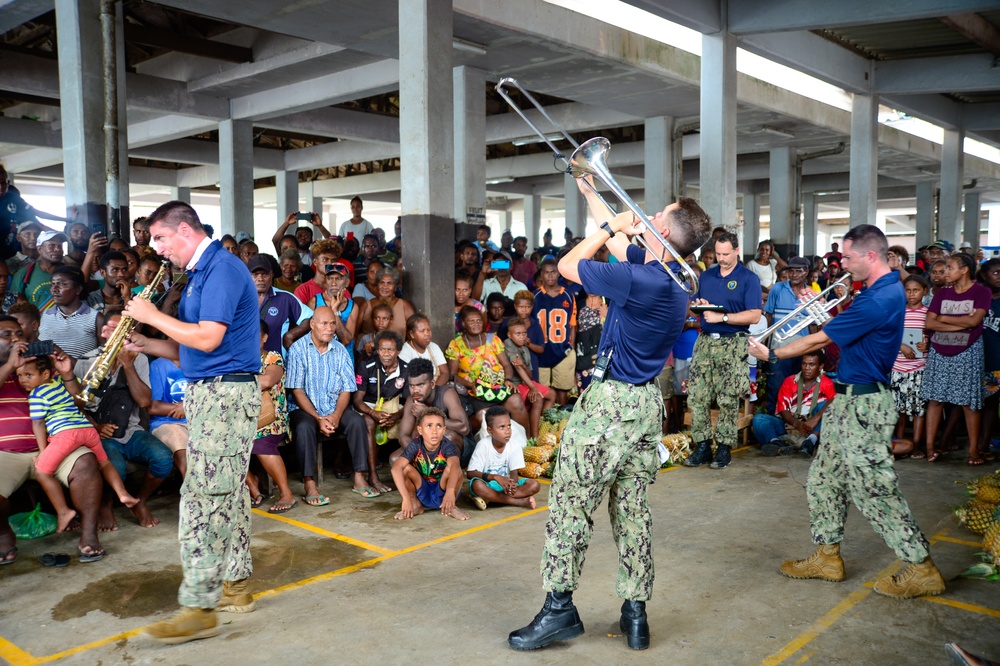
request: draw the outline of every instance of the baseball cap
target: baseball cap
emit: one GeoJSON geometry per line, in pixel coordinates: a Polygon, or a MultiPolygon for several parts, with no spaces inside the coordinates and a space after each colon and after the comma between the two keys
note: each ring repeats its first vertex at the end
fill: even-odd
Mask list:
{"type": "Polygon", "coordinates": [[[247,264],[248,269],[252,273],[262,270],[273,274],[273,269],[269,260],[264,255],[257,255],[250,258],[247,264]]]}
{"type": "Polygon", "coordinates": [[[17,233],[19,234],[24,230],[31,227],[37,227],[40,231],[46,229],[41,223],[36,220],[29,220],[19,224],[17,227],[17,233]]]}
{"type": "Polygon", "coordinates": [[[64,233],[55,231],[48,230],[40,233],[37,238],[37,245],[40,246],[44,243],[51,240],[61,239],[62,242],[67,242],[68,238],[64,233]]]}
{"type": "Polygon", "coordinates": [[[945,240],[937,240],[929,245],[928,248],[936,247],[944,250],[949,253],[953,252],[954,247],[949,241],[945,240]]]}
{"type": "Polygon", "coordinates": [[[344,275],[348,275],[348,270],[346,266],[340,263],[335,263],[333,264],[327,264],[324,268],[324,275],[328,275],[335,272],[344,275]]]}
{"type": "Polygon", "coordinates": [[[810,264],[809,260],[804,257],[797,256],[789,259],[787,263],[788,267],[793,268],[803,268],[808,270],[810,268],[810,264]]]}
{"type": "Polygon", "coordinates": [[[972,249],[972,245],[969,241],[965,241],[960,244],[960,249],[972,249]]]}
{"type": "Polygon", "coordinates": [[[241,231],[235,235],[235,239],[239,244],[245,240],[252,240],[251,236],[246,232],[241,231]]]}

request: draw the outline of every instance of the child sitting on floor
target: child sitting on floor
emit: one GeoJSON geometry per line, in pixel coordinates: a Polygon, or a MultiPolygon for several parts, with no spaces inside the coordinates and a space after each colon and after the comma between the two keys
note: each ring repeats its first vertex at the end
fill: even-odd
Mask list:
{"type": "Polygon", "coordinates": [[[392,467],[393,479],[402,496],[401,510],[394,516],[398,520],[409,519],[423,512],[425,507],[432,509],[440,508],[442,513],[458,520],[467,520],[470,516],[455,506],[462,480],[462,474],[458,451],[453,443],[445,437],[445,413],[439,409],[431,407],[422,411],[418,417],[416,428],[418,436],[409,443],[392,467]]]}
{"type": "Polygon", "coordinates": [[[534,497],[540,490],[540,483],[534,479],[518,478],[518,470],[524,467],[525,463],[521,449],[515,445],[508,445],[511,435],[511,421],[509,412],[503,406],[492,406],[486,412],[485,419],[490,436],[479,441],[470,461],[467,474],[472,500],[480,510],[485,510],[489,501],[534,509],[536,505],[534,497]]]}
{"type": "Polygon", "coordinates": [[[139,501],[127,492],[121,478],[109,460],[96,429],[75,404],[62,382],[53,378],[53,364],[49,356],[40,356],[17,367],[18,382],[28,394],[30,417],[40,453],[35,462],[36,477],[57,513],[57,532],[64,532],[77,513],[68,507],[63,490],[54,475],[58,467],[67,456],[81,446],[87,446],[96,456],[103,476],[125,506],[132,508],[139,501]]]}
{"type": "Polygon", "coordinates": [[[555,392],[548,387],[532,379],[533,368],[528,334],[529,322],[519,317],[515,317],[508,321],[508,337],[504,344],[506,354],[512,366],[513,374],[510,380],[518,391],[523,401],[530,409],[529,417],[530,437],[534,438],[538,436],[540,418],[543,411],[553,407],[555,403],[555,392]]]}

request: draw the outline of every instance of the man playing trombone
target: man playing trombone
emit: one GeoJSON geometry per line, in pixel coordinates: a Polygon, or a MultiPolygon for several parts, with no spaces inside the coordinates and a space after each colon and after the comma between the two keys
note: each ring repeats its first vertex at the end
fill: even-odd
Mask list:
{"type": "MultiPolygon", "coordinates": [[[[651,521],[646,492],[660,465],[657,449],[661,434],[662,400],[654,382],[682,330],[686,317],[689,296],[652,253],[664,254],[661,241],[631,211],[613,217],[589,184],[577,181],[600,228],[575,247],[558,263],[559,272],[567,279],[582,284],[585,292],[609,298],[609,311],[601,339],[593,381],[581,397],[564,432],[549,499],[549,513],[541,567],[543,586],[548,592],[543,608],[530,624],[509,634],[509,646],[523,651],[582,635],[584,628],[572,600],[592,531],[592,515],[610,490],[609,506],[613,532],[620,556],[616,592],[623,602],[620,625],[631,649],[647,649],[650,640],[644,602],[650,598],[654,574],[651,547],[651,521]],[[608,264],[590,260],[605,245],[620,263],[608,264]],[[630,244],[629,237],[641,234],[650,251],[630,244]]],[[[683,198],[655,215],[649,224],[684,257],[703,244],[710,234],[710,219],[692,199],[683,198]]],[[[669,269],[679,276],[680,265],[671,261],[669,269]]]]}
{"type": "Polygon", "coordinates": [[[844,563],[839,552],[850,498],[885,542],[907,566],[899,573],[885,577],[875,583],[875,592],[897,599],[939,594],[945,590],[944,580],[929,556],[929,547],[898,487],[890,441],[897,416],[888,378],[895,356],[885,351],[898,349],[903,336],[905,299],[902,285],[887,263],[888,244],[882,232],[872,224],[852,228],[843,238],[843,268],[868,286],[847,310],[829,322],[822,330],[774,350],[750,338],[750,353],[758,359],[774,361],[800,356],[835,342],[841,349],[835,392],[841,396],[832,402],[824,417],[824,442],[810,468],[807,484],[811,528],[817,552],[808,558],[783,562],[781,572],[788,577],[838,582],[845,579],[844,563]]]}

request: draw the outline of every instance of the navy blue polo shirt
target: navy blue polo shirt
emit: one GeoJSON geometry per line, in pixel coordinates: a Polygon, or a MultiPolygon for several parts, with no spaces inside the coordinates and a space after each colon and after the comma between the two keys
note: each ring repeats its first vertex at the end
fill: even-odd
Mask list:
{"type": "MultiPolygon", "coordinates": [[[[762,308],[762,290],[758,276],[738,262],[734,269],[726,276],[721,276],[721,270],[718,264],[702,272],[699,281],[699,289],[695,297],[707,300],[710,304],[724,306],[728,314],[762,308]]],[[[707,323],[703,314],[701,320],[701,329],[702,333],[728,335],[748,331],[749,325],[740,326],[727,323],[707,323]]]]}
{"type": "Polygon", "coordinates": [[[278,290],[273,287],[265,297],[259,309],[260,318],[267,322],[269,329],[268,338],[264,345],[265,350],[275,352],[283,355],[282,340],[285,323],[290,329],[298,325],[302,312],[302,303],[290,293],[278,290]]]}
{"type": "Polygon", "coordinates": [[[840,347],[841,353],[837,368],[837,379],[839,383],[852,384],[889,383],[891,370],[903,337],[905,310],[905,290],[896,273],[890,272],[862,291],[848,308],[825,325],[823,330],[831,340],[840,347]]]}
{"type": "Polygon", "coordinates": [[[259,375],[260,365],[260,329],[257,293],[249,271],[239,258],[224,249],[220,241],[213,241],[207,247],[193,270],[189,271],[187,286],[183,291],[179,306],[179,319],[187,323],[197,323],[201,321],[212,321],[224,324],[227,328],[219,347],[209,353],[180,345],[180,362],[182,371],[190,382],[226,374],[247,372],[259,375]]]}
{"type": "MultiPolygon", "coordinates": [[[[627,262],[613,264],[586,260],[579,261],[579,272],[585,292],[609,298],[609,308],[599,347],[599,353],[603,354],[609,348],[613,348],[609,372],[613,378],[630,383],[639,384],[652,380],[662,372],[665,363],[684,326],[689,297],[666,272],[658,261],[645,262],[645,250],[631,244],[627,249],[627,262]]],[[[671,269],[678,273],[681,268],[675,263],[670,263],[671,269]]]]}

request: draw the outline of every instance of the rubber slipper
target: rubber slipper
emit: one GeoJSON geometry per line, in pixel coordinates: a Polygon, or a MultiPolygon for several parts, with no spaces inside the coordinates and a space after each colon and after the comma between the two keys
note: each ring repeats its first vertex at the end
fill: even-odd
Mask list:
{"type": "Polygon", "coordinates": [[[69,555],[62,553],[53,553],[49,552],[39,556],[38,560],[40,564],[45,567],[65,567],[70,563],[71,559],[69,555]]]}
{"type": "Polygon", "coordinates": [[[106,552],[103,548],[95,551],[91,549],[89,552],[85,552],[81,549],[78,549],[80,554],[79,559],[81,563],[93,563],[101,560],[106,556],[106,552]]]}
{"type": "Polygon", "coordinates": [[[369,487],[364,487],[362,488],[356,488],[352,489],[352,492],[360,495],[365,498],[372,498],[377,497],[381,494],[373,488],[369,487]]]}
{"type": "Polygon", "coordinates": [[[12,564],[17,561],[17,547],[13,547],[6,551],[7,552],[0,553],[0,566],[4,565],[8,565],[12,564]],[[13,553],[14,557],[11,559],[6,559],[13,553]]]}
{"type": "Polygon", "coordinates": [[[316,507],[329,505],[330,501],[329,497],[322,495],[312,495],[310,496],[304,496],[303,498],[307,505],[316,507]]]}
{"type": "Polygon", "coordinates": [[[942,456],[942,452],[936,451],[927,456],[926,461],[929,463],[935,463],[940,460],[942,456]]]}
{"type": "Polygon", "coordinates": [[[265,502],[265,498],[262,494],[258,494],[253,497],[250,504],[251,508],[258,508],[265,502]]]}
{"type": "Polygon", "coordinates": [[[291,504],[287,504],[277,503],[271,506],[268,510],[269,513],[274,514],[282,514],[287,512],[294,508],[298,505],[297,501],[293,500],[291,504]]]}
{"type": "Polygon", "coordinates": [[[913,459],[923,459],[927,457],[925,452],[921,451],[915,451],[910,454],[909,457],[913,459]]]}

